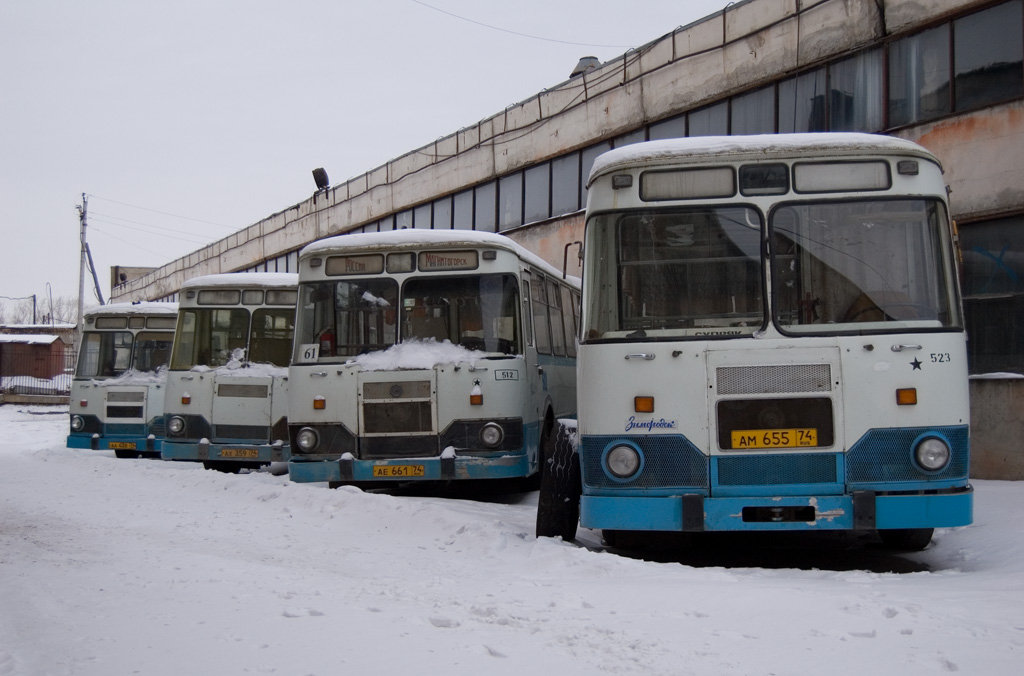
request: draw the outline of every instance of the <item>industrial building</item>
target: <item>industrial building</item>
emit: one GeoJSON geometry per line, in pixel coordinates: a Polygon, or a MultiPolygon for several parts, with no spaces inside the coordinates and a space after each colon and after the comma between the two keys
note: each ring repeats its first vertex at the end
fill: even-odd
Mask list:
{"type": "MultiPolygon", "coordinates": [[[[858,131],[894,135],[920,143],[941,158],[959,231],[972,380],[972,475],[981,478],[1024,478],[1024,458],[1012,442],[1024,435],[1024,379],[1012,376],[1024,372],[1024,122],[1024,0],[745,0],[606,62],[583,59],[566,81],[339,185],[322,187],[308,199],[162,267],[139,276],[128,275],[112,291],[113,301],[174,299],[183,281],[196,276],[231,271],[296,271],[297,252],[309,242],[335,234],[409,228],[452,228],[504,233],[561,268],[565,244],[581,239],[587,177],[595,157],[606,150],[641,141],[685,136],[833,131],[858,131]]],[[[578,273],[574,256],[570,258],[570,273],[578,273]]]]}

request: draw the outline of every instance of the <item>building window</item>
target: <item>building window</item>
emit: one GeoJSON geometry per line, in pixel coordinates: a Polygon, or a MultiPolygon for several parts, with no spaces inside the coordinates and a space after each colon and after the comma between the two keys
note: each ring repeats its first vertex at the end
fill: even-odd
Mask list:
{"type": "Polygon", "coordinates": [[[552,205],[552,215],[561,215],[574,212],[580,208],[579,199],[580,194],[579,167],[580,160],[579,153],[572,153],[552,161],[551,199],[552,205]]]}
{"type": "Polygon", "coordinates": [[[829,68],[830,86],[829,114],[831,131],[850,131],[873,132],[882,129],[882,50],[875,49],[841,61],[831,64],[829,68]]]}
{"type": "Polygon", "coordinates": [[[382,218],[379,222],[379,231],[383,232],[395,230],[395,215],[389,215],[382,218]]]}
{"type": "Polygon", "coordinates": [[[521,225],[523,221],[523,180],[521,171],[500,179],[498,188],[499,194],[499,230],[503,231],[521,225]]]}
{"type": "Polygon", "coordinates": [[[782,81],[779,85],[778,104],[778,133],[827,132],[826,99],[826,72],[823,67],[782,81]]]}
{"type": "Polygon", "coordinates": [[[529,223],[547,219],[550,215],[550,163],[545,163],[528,168],[525,173],[525,205],[523,223],[529,223]]]}
{"type": "Polygon", "coordinates": [[[453,229],[473,230],[473,191],[470,189],[455,195],[453,199],[454,203],[453,208],[453,229]]]}
{"type": "Polygon", "coordinates": [[[413,213],[413,226],[417,229],[432,229],[432,219],[431,204],[428,203],[414,208],[413,213]]]}
{"type": "Polygon", "coordinates": [[[688,119],[689,131],[690,136],[728,135],[728,102],[724,101],[717,104],[689,113],[688,119]]]}
{"type": "Polygon", "coordinates": [[[434,201],[433,206],[433,225],[434,229],[452,229],[452,198],[449,196],[434,201]]]}
{"type": "Polygon", "coordinates": [[[953,24],[955,87],[955,105],[957,111],[967,110],[1021,96],[1024,92],[1024,79],[1022,33],[1022,2],[1015,0],[956,20],[953,24]]]}
{"type": "Polygon", "coordinates": [[[769,86],[748,93],[733,97],[731,104],[731,134],[736,135],[761,134],[770,134],[775,132],[775,86],[769,86]]]}
{"type": "Polygon", "coordinates": [[[496,232],[496,211],[497,185],[495,180],[485,184],[477,186],[474,190],[475,195],[474,216],[474,230],[496,232]]]}
{"type": "Polygon", "coordinates": [[[963,286],[965,317],[968,335],[970,373],[1011,372],[1024,374],[1024,215],[960,226],[960,239],[963,256],[963,286]]]}
{"type": "Polygon", "coordinates": [[[646,136],[645,129],[641,128],[641,129],[622,135],[614,139],[614,147],[618,148],[637,143],[646,141],[646,136]]]}
{"type": "Polygon", "coordinates": [[[950,89],[949,26],[947,24],[895,42],[889,48],[889,60],[888,127],[897,127],[942,116],[950,113],[950,89]]]}
{"type": "Polygon", "coordinates": [[[413,212],[410,210],[406,210],[395,214],[395,229],[400,230],[413,228],[413,212]]]}
{"type": "Polygon", "coordinates": [[[682,138],[686,136],[686,115],[681,115],[650,125],[649,130],[649,140],[658,140],[674,138],[682,138]]]}

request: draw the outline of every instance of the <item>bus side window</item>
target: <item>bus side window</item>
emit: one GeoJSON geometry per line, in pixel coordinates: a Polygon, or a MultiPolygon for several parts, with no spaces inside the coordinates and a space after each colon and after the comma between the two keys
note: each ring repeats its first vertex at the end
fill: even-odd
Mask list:
{"type": "Polygon", "coordinates": [[[566,355],[566,344],[564,328],[563,311],[560,293],[559,295],[557,283],[549,280],[547,285],[549,309],[549,322],[552,338],[552,352],[557,355],[562,356],[566,355]]]}
{"type": "Polygon", "coordinates": [[[523,299],[524,334],[526,345],[533,346],[535,341],[534,338],[531,304],[531,283],[525,277],[522,281],[523,299]]]}
{"type": "Polygon", "coordinates": [[[551,341],[546,294],[546,289],[543,278],[538,278],[537,282],[532,285],[532,298],[533,320],[535,328],[535,336],[537,351],[542,354],[551,354],[551,341]]]}

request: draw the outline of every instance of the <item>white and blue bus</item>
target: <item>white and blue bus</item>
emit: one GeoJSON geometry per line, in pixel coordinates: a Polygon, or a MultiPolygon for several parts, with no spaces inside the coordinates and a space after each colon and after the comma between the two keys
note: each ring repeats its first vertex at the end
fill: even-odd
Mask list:
{"type": "Polygon", "coordinates": [[[574,537],[577,525],[603,530],[608,542],[629,531],[876,530],[885,544],[906,550],[926,547],[935,528],[971,524],[973,492],[969,480],[969,407],[964,325],[959,294],[955,236],[940,164],[928,150],[902,139],[860,134],[785,135],[689,138],[632,145],[598,157],[590,175],[586,222],[578,387],[581,392],[575,452],[565,443],[555,459],[564,471],[540,493],[537,534],[574,537]]]}
{"type": "Polygon", "coordinates": [[[70,429],[66,447],[99,450],[113,449],[118,458],[133,458],[142,455],[158,456],[164,434],[164,398],[167,364],[170,354],[177,314],[177,303],[112,303],[89,309],[84,314],[84,324],[70,396],[70,429]]]}
{"type": "Polygon", "coordinates": [[[289,415],[292,454],[288,470],[293,481],[383,486],[407,481],[538,478],[545,455],[544,447],[557,418],[575,416],[575,340],[579,301],[579,279],[566,279],[553,267],[503,235],[461,231],[407,230],[337,236],[308,245],[299,255],[299,302],[294,353],[290,368],[289,415]]]}
{"type": "Polygon", "coordinates": [[[165,407],[167,434],[160,455],[165,460],[201,461],[207,469],[235,472],[245,468],[251,469],[288,459],[287,408],[287,370],[290,359],[295,316],[297,275],[285,273],[225,273],[194,278],[184,283],[179,294],[178,321],[169,369],[165,407]]]}

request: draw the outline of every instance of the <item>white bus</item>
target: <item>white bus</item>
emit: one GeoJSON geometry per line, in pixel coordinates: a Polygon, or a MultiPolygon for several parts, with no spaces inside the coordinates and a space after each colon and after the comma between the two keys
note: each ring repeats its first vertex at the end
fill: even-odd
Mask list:
{"type": "Polygon", "coordinates": [[[300,294],[289,396],[291,445],[290,476],[293,481],[385,485],[400,481],[539,478],[545,442],[558,417],[575,416],[575,338],[580,285],[503,235],[461,231],[402,230],[384,233],[342,235],[310,244],[299,255],[300,294]]]}
{"type": "Polygon", "coordinates": [[[575,455],[560,445],[557,461],[568,470],[541,491],[537,534],[574,537],[577,525],[603,530],[610,544],[624,531],[877,530],[883,542],[896,548],[923,549],[935,528],[971,524],[973,492],[969,482],[969,419],[967,365],[954,236],[940,163],[928,150],[906,140],[862,134],[787,135],[689,138],[632,145],[598,157],[590,174],[585,236],[583,321],[579,359],[580,404],[575,455]]]}
{"type": "Polygon", "coordinates": [[[164,396],[167,364],[170,354],[177,313],[177,303],[111,303],[85,311],[83,333],[77,356],[77,364],[70,395],[70,429],[66,447],[99,450],[113,449],[118,458],[132,458],[144,455],[158,456],[164,434],[164,396]]]}
{"type": "Polygon", "coordinates": [[[194,278],[184,283],[179,294],[179,314],[168,378],[165,411],[167,434],[161,453],[162,459],[201,461],[206,468],[232,472],[288,460],[287,425],[287,369],[290,358],[295,315],[297,275],[285,273],[225,273],[194,278]]]}

